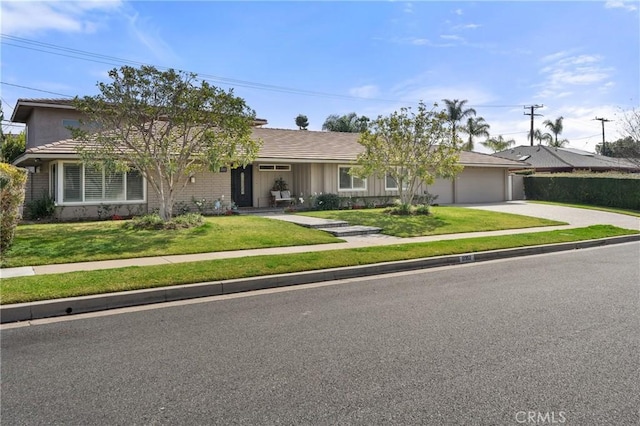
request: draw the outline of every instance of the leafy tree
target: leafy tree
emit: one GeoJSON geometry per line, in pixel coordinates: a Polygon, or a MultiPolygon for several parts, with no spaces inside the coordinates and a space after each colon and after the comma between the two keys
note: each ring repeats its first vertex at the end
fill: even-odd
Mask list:
{"type": "MultiPolygon", "coordinates": [[[[1,126],[0,127],[0,161],[7,163],[11,163],[20,155],[25,151],[26,145],[26,137],[24,131],[16,135],[14,134],[5,134],[1,126]]],[[[2,103],[0,99],[0,121],[4,121],[4,113],[2,110],[2,103]]]]}
{"type": "Polygon", "coordinates": [[[635,141],[632,137],[628,136],[620,139],[614,142],[606,142],[606,152],[603,152],[602,144],[596,144],[596,153],[611,157],[632,159],[640,160],[640,141],[635,141]]]}
{"type": "Polygon", "coordinates": [[[98,83],[99,95],[75,99],[76,108],[85,115],[81,128],[73,130],[74,137],[80,142],[79,153],[88,164],[123,171],[133,168],[140,171],[160,200],[160,215],[164,221],[171,219],[176,196],[185,188],[191,174],[206,169],[216,172],[221,167],[237,167],[246,165],[256,157],[261,142],[251,140],[251,127],[256,115],[241,98],[198,79],[195,74],[179,72],[174,70],[160,71],[150,65],[139,68],[125,66],[109,71],[110,83],[98,83]]]}
{"type": "Polygon", "coordinates": [[[447,118],[451,125],[452,140],[457,143],[457,124],[465,118],[476,115],[476,110],[472,108],[464,108],[468,101],[466,100],[459,100],[455,99],[453,100],[443,99],[444,104],[445,102],[447,118]]]}
{"type": "Polygon", "coordinates": [[[559,141],[558,136],[562,133],[563,129],[563,118],[562,116],[553,121],[549,120],[545,120],[543,123],[547,129],[548,129],[553,133],[554,137],[553,139],[548,141],[549,146],[557,147],[561,147],[569,141],[565,139],[559,141]]]}
{"type": "Polygon", "coordinates": [[[497,137],[492,137],[481,143],[485,148],[491,149],[494,153],[497,152],[503,151],[507,149],[511,146],[515,144],[515,140],[511,139],[505,140],[501,134],[497,137]]]}
{"type": "Polygon", "coordinates": [[[26,145],[26,141],[25,132],[23,131],[18,134],[2,134],[2,156],[1,161],[8,163],[12,163],[18,156],[25,152],[26,145]]]}
{"type": "Polygon", "coordinates": [[[622,135],[630,138],[637,143],[640,142],[640,109],[634,108],[632,110],[624,112],[622,120],[622,135]]]}
{"type": "Polygon", "coordinates": [[[296,117],[295,122],[296,124],[299,128],[299,130],[306,130],[309,125],[308,118],[306,115],[300,114],[296,117]]]}
{"type": "Polygon", "coordinates": [[[369,117],[363,116],[359,116],[354,112],[340,116],[335,114],[329,115],[325,121],[322,127],[323,130],[335,132],[362,133],[366,129],[370,121],[369,117]]]}
{"type": "Polygon", "coordinates": [[[366,149],[357,158],[358,167],[352,169],[354,174],[360,177],[374,175],[380,178],[390,177],[397,183],[400,200],[404,206],[410,206],[416,196],[422,182],[428,185],[433,183],[436,177],[452,178],[463,169],[458,163],[460,147],[453,142],[448,124],[448,115],[444,112],[429,108],[421,101],[415,114],[410,108],[403,108],[386,117],[380,116],[360,135],[359,143],[366,149]]]}
{"type": "Polygon", "coordinates": [[[483,117],[469,117],[465,126],[460,130],[468,135],[467,142],[463,146],[463,150],[468,151],[473,151],[474,147],[474,143],[473,138],[482,136],[489,137],[489,131],[490,125],[485,121],[483,117]]]}

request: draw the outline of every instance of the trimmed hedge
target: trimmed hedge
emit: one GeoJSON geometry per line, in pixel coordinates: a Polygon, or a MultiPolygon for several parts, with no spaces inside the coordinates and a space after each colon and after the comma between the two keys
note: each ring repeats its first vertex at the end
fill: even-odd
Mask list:
{"type": "Polygon", "coordinates": [[[640,179],[627,177],[600,176],[596,175],[584,176],[544,176],[535,175],[524,177],[524,186],[526,199],[594,205],[636,210],[640,210],[640,179]]]}
{"type": "Polygon", "coordinates": [[[28,172],[24,169],[17,168],[7,163],[0,163],[0,257],[4,257],[6,251],[11,245],[17,225],[21,219],[20,208],[24,202],[25,194],[25,189],[28,172]]]}

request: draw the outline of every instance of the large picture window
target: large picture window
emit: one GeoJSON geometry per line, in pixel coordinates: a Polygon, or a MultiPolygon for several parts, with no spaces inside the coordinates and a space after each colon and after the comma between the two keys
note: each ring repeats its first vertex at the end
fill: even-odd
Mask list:
{"type": "Polygon", "coordinates": [[[144,201],[145,194],[143,176],[137,171],[133,170],[125,173],[107,171],[100,167],[91,167],[78,163],[61,162],[50,166],[50,176],[52,184],[52,194],[59,203],[82,203],[91,204],[107,202],[137,202],[144,201]],[[57,194],[62,194],[62,200],[58,199],[57,194]]]}
{"type": "Polygon", "coordinates": [[[338,166],[339,174],[339,191],[346,191],[367,190],[367,183],[366,179],[362,179],[349,174],[351,167],[347,166],[338,166]]]}

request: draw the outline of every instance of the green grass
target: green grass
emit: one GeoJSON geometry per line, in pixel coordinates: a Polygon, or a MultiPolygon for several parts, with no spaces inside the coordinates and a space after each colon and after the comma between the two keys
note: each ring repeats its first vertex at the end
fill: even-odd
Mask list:
{"type": "Polygon", "coordinates": [[[33,276],[3,279],[0,284],[0,304],[6,304],[96,294],[183,284],[314,270],[430,257],[536,245],[586,240],[639,233],[604,224],[590,227],[491,237],[482,237],[424,243],[414,243],[294,254],[261,256],[144,267],[133,267],[85,272],[33,276]]]}
{"type": "Polygon", "coordinates": [[[535,203],[553,205],[595,210],[608,212],[628,215],[633,216],[640,217],[640,211],[636,210],[607,207],[591,205],[566,203],[546,201],[530,200],[526,202],[535,203]]]}
{"type": "Polygon", "coordinates": [[[400,216],[383,214],[383,209],[349,210],[310,212],[300,213],[309,216],[346,221],[353,225],[362,225],[382,228],[382,233],[399,237],[409,237],[499,230],[561,225],[567,223],[532,217],[458,207],[432,207],[433,214],[428,216],[400,216]]]}
{"type": "Polygon", "coordinates": [[[122,221],[114,221],[21,225],[17,229],[13,245],[2,265],[4,267],[29,266],[152,256],[223,251],[259,248],[331,243],[343,241],[324,232],[305,228],[286,222],[253,216],[222,216],[206,218],[203,226],[196,228],[180,230],[134,230],[124,229],[122,221]]]}

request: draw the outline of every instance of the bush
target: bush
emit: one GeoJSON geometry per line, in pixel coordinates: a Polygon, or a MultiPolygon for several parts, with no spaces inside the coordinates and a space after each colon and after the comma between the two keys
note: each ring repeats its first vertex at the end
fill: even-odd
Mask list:
{"type": "Polygon", "coordinates": [[[315,199],[314,208],[318,210],[336,210],[340,208],[341,201],[340,197],[336,194],[330,193],[319,194],[315,199]]]}
{"type": "Polygon", "coordinates": [[[7,249],[11,246],[17,225],[21,219],[20,208],[24,201],[27,176],[27,170],[17,168],[7,163],[0,163],[0,257],[4,257],[7,249]]]}
{"type": "Polygon", "coordinates": [[[393,207],[387,208],[384,212],[391,215],[399,215],[403,216],[414,215],[430,215],[430,205],[426,204],[411,205],[411,204],[402,203],[398,200],[393,207]]]}
{"type": "Polygon", "coordinates": [[[204,224],[204,219],[202,215],[198,213],[189,213],[177,216],[166,222],[156,213],[133,218],[130,222],[123,225],[128,229],[142,230],[185,229],[197,227],[204,224]]]}
{"type": "Polygon", "coordinates": [[[616,177],[609,175],[591,174],[593,175],[559,176],[525,176],[524,181],[526,199],[585,204],[636,210],[640,210],[640,179],[631,177],[616,177]]]}
{"type": "Polygon", "coordinates": [[[29,220],[35,220],[50,219],[54,217],[56,211],[55,200],[49,195],[45,193],[42,198],[30,201],[26,204],[26,208],[25,215],[29,220]]]}

